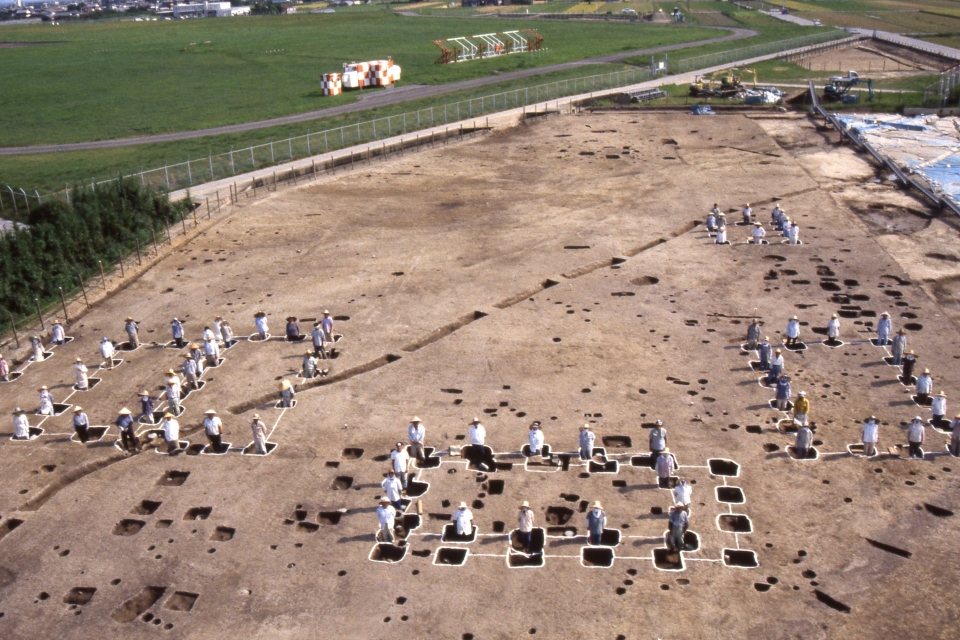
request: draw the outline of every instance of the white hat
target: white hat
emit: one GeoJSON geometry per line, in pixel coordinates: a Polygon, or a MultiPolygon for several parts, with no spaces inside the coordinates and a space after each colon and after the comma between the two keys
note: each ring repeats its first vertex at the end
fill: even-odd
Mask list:
{"type": "Polygon", "coordinates": [[[205,415],[216,415],[217,413],[216,411],[211,409],[212,410],[207,410],[205,413],[205,415]]]}
{"type": "Polygon", "coordinates": [[[797,320],[798,318],[795,314],[792,318],[793,320],[797,320]]]}
{"type": "Polygon", "coordinates": [[[480,419],[476,417],[474,417],[471,423],[471,424],[475,424],[480,423],[480,419]]]}
{"type": "Polygon", "coordinates": [[[385,496],[379,498],[379,503],[390,503],[390,500],[386,497],[385,496]]]}
{"type": "Polygon", "coordinates": [[[324,315],[328,315],[331,313],[327,310],[324,310],[323,313],[324,315]]]}
{"type": "Polygon", "coordinates": [[[119,415],[131,415],[131,411],[127,408],[125,407],[118,411],[119,415]]]}
{"type": "Polygon", "coordinates": [[[467,506],[466,502],[461,501],[460,505],[459,503],[459,508],[462,509],[466,509],[467,507],[467,506]]]}
{"type": "Polygon", "coordinates": [[[602,505],[600,501],[598,500],[593,503],[593,508],[602,509],[602,505]]]}
{"type": "Polygon", "coordinates": [[[413,423],[417,423],[421,422],[420,418],[416,416],[414,416],[411,421],[413,423]]]}
{"type": "Polygon", "coordinates": [[[806,392],[805,391],[801,391],[797,394],[800,396],[805,396],[806,394],[806,392]]]}
{"type": "Polygon", "coordinates": [[[168,412],[164,414],[163,418],[171,418],[175,417],[172,413],[168,412]]]}
{"type": "Polygon", "coordinates": [[[521,505],[521,508],[525,507],[528,508],[530,506],[528,501],[523,501],[521,505]]]}
{"type": "Polygon", "coordinates": [[[82,407],[78,405],[74,408],[74,412],[80,412],[82,411],[82,407]]]}

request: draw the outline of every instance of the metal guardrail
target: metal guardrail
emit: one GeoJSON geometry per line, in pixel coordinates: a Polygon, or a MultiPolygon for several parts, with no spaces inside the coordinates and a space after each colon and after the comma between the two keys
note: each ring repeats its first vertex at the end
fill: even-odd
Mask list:
{"type": "Polygon", "coordinates": [[[679,73],[726,64],[779,52],[795,49],[808,45],[836,40],[847,36],[843,31],[833,30],[795,38],[754,45],[747,47],[682,59],[675,63],[672,72],[679,73]]]}

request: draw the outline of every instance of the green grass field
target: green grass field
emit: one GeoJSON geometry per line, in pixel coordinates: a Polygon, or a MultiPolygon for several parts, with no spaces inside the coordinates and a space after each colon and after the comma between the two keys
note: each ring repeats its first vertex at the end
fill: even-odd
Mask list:
{"type": "Polygon", "coordinates": [[[716,37],[716,30],[633,24],[591,24],[560,21],[526,21],[403,17],[391,12],[373,10],[353,13],[149,22],[118,22],[53,26],[45,24],[0,29],[0,42],[47,42],[51,44],[0,49],[0,145],[11,146],[104,139],[211,127],[303,112],[358,99],[356,92],[324,98],[320,91],[318,74],[340,70],[343,62],[391,57],[403,68],[402,84],[438,84],[618,52],[716,37]],[[440,51],[431,42],[437,38],[536,27],[544,37],[547,54],[519,55],[452,65],[434,65],[440,51]]]}

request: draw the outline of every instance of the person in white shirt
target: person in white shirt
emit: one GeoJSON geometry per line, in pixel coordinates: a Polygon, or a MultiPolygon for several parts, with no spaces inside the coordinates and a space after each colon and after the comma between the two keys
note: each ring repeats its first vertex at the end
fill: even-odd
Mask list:
{"type": "Polygon", "coordinates": [[[206,339],[204,345],[204,351],[208,367],[216,367],[219,363],[219,345],[216,340],[211,338],[212,339],[206,339]]]}
{"type": "Polygon", "coordinates": [[[828,342],[837,343],[839,340],[840,322],[837,314],[835,313],[828,322],[827,330],[828,342]]]}
{"type": "Polygon", "coordinates": [[[909,458],[923,458],[923,452],[921,446],[925,437],[925,429],[921,418],[917,415],[913,420],[908,428],[908,432],[909,458]]]}
{"type": "Polygon", "coordinates": [[[171,322],[171,329],[173,341],[177,348],[182,348],[185,346],[183,328],[182,322],[175,317],[171,322]]]}
{"type": "Polygon", "coordinates": [[[748,202],[742,210],[743,224],[746,225],[752,225],[752,208],[748,202]]]}
{"type": "Polygon", "coordinates": [[[255,314],[255,323],[261,341],[266,340],[268,332],[268,327],[266,315],[264,312],[260,311],[255,314]]]}
{"type": "Polygon", "coordinates": [[[789,244],[794,245],[799,244],[799,226],[795,221],[789,226],[788,237],[789,244]]]}
{"type": "Polygon", "coordinates": [[[485,438],[486,434],[485,429],[478,418],[474,417],[469,427],[468,436],[471,444],[481,446],[485,444],[485,438]]]}
{"type": "Polygon", "coordinates": [[[311,351],[307,350],[304,354],[302,361],[302,374],[305,379],[311,379],[316,376],[317,372],[316,368],[318,364],[318,361],[311,351]]]}
{"type": "Polygon", "coordinates": [[[669,488],[670,478],[676,468],[674,458],[669,452],[669,448],[664,448],[662,452],[656,460],[655,466],[658,476],[658,483],[660,488],[669,488]]]}
{"type": "Polygon", "coordinates": [[[32,360],[34,362],[40,362],[45,360],[45,354],[42,344],[38,336],[34,336],[31,338],[32,360]]]}
{"type": "Polygon", "coordinates": [[[59,346],[66,342],[66,338],[63,326],[59,320],[56,320],[52,326],[52,340],[54,344],[59,346]]]}
{"type": "Polygon", "coordinates": [[[386,478],[382,481],[381,486],[384,491],[386,496],[390,502],[397,510],[402,512],[403,508],[401,500],[402,493],[404,488],[394,469],[388,469],[386,478]]]}
{"type": "Polygon", "coordinates": [[[40,415],[45,415],[50,416],[54,415],[53,398],[47,386],[43,385],[38,390],[40,394],[40,407],[39,411],[40,415]]]}
{"type": "Polygon", "coordinates": [[[456,532],[458,536],[471,536],[473,532],[473,514],[468,508],[466,502],[461,502],[458,509],[454,512],[453,517],[456,527],[456,532]]]}
{"type": "Polygon", "coordinates": [[[925,405],[930,402],[930,394],[932,394],[933,382],[929,369],[924,369],[923,373],[918,377],[915,384],[916,388],[916,401],[918,404],[925,405]]]}
{"type": "Polygon", "coordinates": [[[197,365],[198,375],[201,375],[205,367],[205,356],[199,344],[195,343],[191,343],[188,347],[190,356],[193,358],[197,365]]]}
{"type": "Polygon", "coordinates": [[[125,321],[125,329],[128,335],[128,339],[130,343],[131,349],[135,349],[139,347],[138,330],[138,323],[131,317],[127,317],[125,321]]]}
{"type": "Polygon", "coordinates": [[[324,310],[323,314],[323,318],[321,321],[321,326],[325,334],[325,340],[328,342],[333,342],[333,320],[330,316],[330,312],[328,310],[324,310]]]}
{"type": "Polygon", "coordinates": [[[944,424],[945,422],[944,418],[947,410],[947,401],[945,392],[941,391],[938,395],[933,397],[931,404],[932,415],[931,424],[938,427],[944,424]]]}
{"type": "Polygon", "coordinates": [[[394,543],[394,532],[396,512],[395,508],[391,505],[388,498],[384,497],[380,499],[380,505],[377,509],[377,515],[380,527],[381,538],[381,542],[390,543],[394,543]]]}
{"type": "Polygon", "coordinates": [[[540,421],[534,421],[529,428],[528,439],[530,455],[542,455],[545,438],[540,426],[540,421]]]}
{"type": "Polygon", "coordinates": [[[534,521],[534,514],[530,506],[528,501],[524,501],[521,505],[518,515],[518,536],[524,552],[529,554],[532,542],[532,533],[534,521]]]}
{"type": "Polygon", "coordinates": [[[216,335],[212,329],[208,326],[205,326],[202,335],[203,341],[210,341],[215,340],[216,335]]]}
{"type": "Polygon", "coordinates": [[[179,431],[180,427],[178,422],[172,413],[166,412],[161,425],[164,433],[164,439],[166,443],[168,455],[175,455],[179,450],[179,431]]]}
{"type": "Polygon", "coordinates": [[[229,348],[233,346],[236,342],[234,338],[232,329],[227,321],[223,320],[221,323],[220,331],[223,341],[225,348],[229,348]]]}
{"type": "Polygon", "coordinates": [[[325,348],[325,339],[326,341],[325,333],[321,326],[321,322],[315,322],[311,332],[311,336],[314,349],[314,356],[320,356],[324,359],[327,359],[327,354],[325,348]]]}
{"type": "Polygon", "coordinates": [[[214,453],[220,453],[222,449],[222,422],[215,410],[209,410],[205,412],[203,424],[206,436],[210,442],[211,448],[214,453]]]}
{"type": "Polygon", "coordinates": [[[753,243],[756,245],[762,244],[762,241],[766,234],[765,230],[760,222],[756,222],[751,230],[751,235],[753,239],[753,243]]]}
{"type": "Polygon", "coordinates": [[[397,442],[395,449],[391,452],[390,457],[393,462],[393,466],[394,470],[401,482],[403,489],[406,490],[408,483],[409,455],[401,442],[397,442]]]}
{"type": "Polygon", "coordinates": [[[425,428],[422,424],[420,418],[415,416],[412,420],[408,427],[408,437],[410,444],[410,449],[412,454],[420,464],[425,460],[424,450],[425,428]]]}
{"type": "Polygon", "coordinates": [[[89,383],[87,375],[88,368],[84,365],[81,357],[77,357],[74,365],[76,381],[76,388],[79,390],[89,390],[89,383]]]}
{"type": "Polygon", "coordinates": [[[182,411],[180,406],[181,390],[181,381],[174,371],[170,368],[164,381],[165,387],[165,393],[167,401],[174,415],[179,415],[182,411]]]}
{"type": "Polygon", "coordinates": [[[222,326],[223,320],[221,316],[217,316],[214,321],[213,330],[214,335],[216,340],[223,343],[222,336],[222,326]]]}
{"type": "Polygon", "coordinates": [[[184,354],[182,370],[183,371],[187,387],[197,390],[199,389],[198,378],[198,369],[196,361],[188,354],[184,354]]]}
{"type": "Polygon", "coordinates": [[[792,346],[798,343],[799,337],[800,325],[797,316],[793,316],[788,322],[786,330],[786,346],[792,346]]]}
{"type": "Polygon", "coordinates": [[[30,439],[28,418],[20,407],[16,407],[13,413],[14,434],[13,437],[14,440],[28,440],[30,439]]]}
{"type": "Polygon", "coordinates": [[[113,370],[114,366],[113,357],[115,353],[115,347],[108,337],[104,336],[101,340],[99,347],[100,354],[105,360],[106,367],[113,370]]]}
{"type": "MultiPolygon", "coordinates": [[[[725,245],[730,244],[727,239],[727,231],[726,226],[719,226],[717,232],[715,242],[718,245],[725,245]]],[[[723,220],[723,218],[720,219],[723,220]]]]}
{"type": "Polygon", "coordinates": [[[692,499],[692,487],[685,479],[681,479],[673,490],[674,502],[683,505],[689,509],[692,499]]]}
{"type": "Polygon", "coordinates": [[[882,312],[877,324],[877,344],[881,346],[885,345],[889,343],[889,336],[892,330],[892,323],[888,312],[882,312]]]}
{"type": "Polygon", "coordinates": [[[864,452],[864,456],[871,457],[876,453],[876,445],[878,441],[879,424],[875,416],[870,416],[863,426],[862,433],[862,439],[864,452]]]}
{"type": "Polygon", "coordinates": [[[252,416],[251,428],[255,453],[259,455],[268,455],[267,446],[266,448],[268,432],[265,424],[257,413],[252,416]]]}
{"type": "Polygon", "coordinates": [[[578,441],[580,460],[590,460],[593,456],[593,450],[595,439],[595,435],[591,430],[589,424],[584,424],[580,429],[578,441]]]}

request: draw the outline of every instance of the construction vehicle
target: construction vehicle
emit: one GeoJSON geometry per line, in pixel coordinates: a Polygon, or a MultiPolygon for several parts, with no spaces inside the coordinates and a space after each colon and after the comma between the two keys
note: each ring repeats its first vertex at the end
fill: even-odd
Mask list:
{"type": "Polygon", "coordinates": [[[839,102],[843,104],[855,104],[859,102],[860,96],[850,92],[852,88],[862,83],[866,83],[869,93],[868,101],[872,102],[874,98],[872,79],[863,78],[855,71],[849,70],[846,76],[834,76],[830,78],[830,82],[824,87],[823,101],[839,102]]]}
{"type": "Polygon", "coordinates": [[[714,72],[709,76],[698,76],[690,86],[690,95],[696,97],[719,97],[730,98],[745,90],[742,82],[744,74],[753,74],[753,87],[756,87],[757,75],[754,69],[744,69],[732,68],[714,72]],[[714,88],[715,82],[720,84],[714,88]]]}

